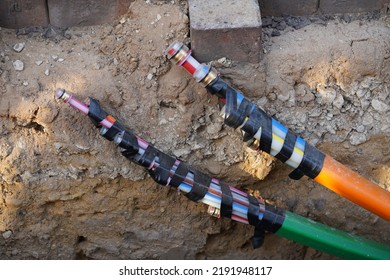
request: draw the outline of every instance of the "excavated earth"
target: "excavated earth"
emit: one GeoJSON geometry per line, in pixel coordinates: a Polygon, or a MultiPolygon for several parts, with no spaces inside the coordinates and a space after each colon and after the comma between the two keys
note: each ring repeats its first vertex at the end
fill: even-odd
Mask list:
{"type": "MultiPolygon", "coordinates": [[[[383,243],[390,244],[390,223],[363,209],[307,178],[295,182],[287,177],[291,169],[265,154],[257,154],[245,147],[239,132],[223,125],[216,98],[210,95],[183,70],[171,65],[164,55],[165,48],[175,40],[190,43],[187,1],[155,2],[137,0],[133,2],[127,15],[117,21],[100,26],[71,28],[65,31],[51,30],[45,33],[32,29],[21,32],[2,28],[0,36],[0,259],[334,259],[334,257],[269,233],[262,248],[252,250],[250,239],[254,230],[249,226],[225,219],[218,219],[208,215],[206,205],[192,203],[174,189],[156,184],[141,167],[124,159],[114,144],[101,137],[88,118],[54,98],[55,88],[62,87],[76,93],[82,100],[90,96],[100,100],[103,106],[136,133],[163,151],[176,156],[197,168],[247,191],[255,192],[269,202],[324,224],[383,243]],[[19,53],[13,47],[20,43],[23,49],[19,53]]],[[[339,161],[388,190],[390,186],[390,18],[386,15],[350,19],[336,18],[309,22],[299,27],[272,20],[265,24],[262,60],[260,64],[240,63],[223,58],[212,63],[228,81],[272,116],[339,161]]]]}

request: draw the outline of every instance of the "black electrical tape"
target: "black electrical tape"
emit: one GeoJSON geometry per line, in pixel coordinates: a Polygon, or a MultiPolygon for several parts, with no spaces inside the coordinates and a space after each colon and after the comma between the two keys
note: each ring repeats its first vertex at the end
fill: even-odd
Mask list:
{"type": "Polygon", "coordinates": [[[275,157],[283,162],[283,163],[290,159],[294,151],[295,144],[297,139],[297,136],[293,133],[292,133],[288,130],[283,144],[282,148],[279,153],[275,155],[275,157]]]}
{"type": "Polygon", "coordinates": [[[226,183],[220,182],[219,181],[219,186],[220,184],[222,194],[221,195],[221,205],[220,212],[221,216],[229,218],[231,218],[233,209],[233,198],[232,193],[230,188],[226,183]]]}
{"type": "Polygon", "coordinates": [[[254,234],[252,238],[252,245],[254,249],[260,248],[263,244],[265,239],[265,230],[263,228],[259,227],[255,227],[254,232],[254,234]]]}
{"type": "Polygon", "coordinates": [[[298,180],[304,175],[305,175],[313,179],[320,173],[323,167],[323,166],[325,155],[320,151],[306,142],[305,145],[304,153],[303,158],[300,164],[289,176],[289,177],[293,179],[298,180]]]}
{"type": "Polygon", "coordinates": [[[251,113],[248,120],[242,128],[245,133],[243,139],[246,142],[253,138],[261,126],[261,134],[259,142],[260,142],[259,149],[267,153],[270,153],[272,144],[272,118],[267,115],[261,108],[255,107],[251,113]]]}
{"type": "Polygon", "coordinates": [[[254,226],[255,227],[254,232],[254,234],[252,238],[252,245],[254,249],[261,247],[264,241],[265,235],[265,229],[261,226],[260,222],[261,222],[258,217],[260,206],[258,200],[253,196],[248,194],[247,198],[248,198],[249,203],[248,208],[248,212],[247,216],[249,224],[254,226]]]}
{"type": "Polygon", "coordinates": [[[249,203],[248,208],[248,215],[247,213],[248,223],[251,225],[256,226],[254,227],[258,226],[258,225],[260,221],[258,217],[259,212],[260,208],[258,200],[253,196],[248,194],[247,198],[248,198],[249,203]]]}
{"type": "Polygon", "coordinates": [[[225,119],[224,122],[228,125],[234,128],[238,127],[244,123],[246,117],[248,117],[250,113],[253,106],[251,102],[244,98],[241,102],[239,108],[237,105],[237,93],[234,89],[230,88],[226,93],[225,119]]]}
{"type": "Polygon", "coordinates": [[[194,176],[193,185],[190,192],[187,193],[186,196],[189,199],[195,202],[197,202],[202,199],[204,198],[204,197],[207,193],[212,180],[211,177],[203,173],[196,170],[191,170],[194,176]]]}
{"type": "Polygon", "coordinates": [[[259,226],[263,228],[267,231],[274,233],[278,231],[281,227],[285,219],[285,210],[276,207],[267,203],[265,203],[265,211],[262,219],[259,226]]]}
{"type": "Polygon", "coordinates": [[[137,139],[135,135],[131,132],[127,130],[123,131],[122,140],[118,145],[118,146],[128,151],[128,155],[130,152],[134,155],[136,155],[138,153],[139,149],[139,147],[137,139]]]}
{"type": "Polygon", "coordinates": [[[189,169],[187,165],[185,163],[181,162],[180,162],[174,174],[171,179],[170,184],[172,186],[176,188],[178,188],[181,183],[183,182],[187,175],[189,171],[189,169]]]}
{"type": "Polygon", "coordinates": [[[157,150],[153,147],[150,145],[149,145],[144,152],[144,153],[138,161],[139,164],[149,169],[151,166],[157,155],[157,150]]]}
{"type": "Polygon", "coordinates": [[[117,134],[125,130],[125,126],[124,128],[123,125],[117,121],[115,121],[113,125],[109,128],[103,136],[104,137],[109,140],[112,141],[117,134]]]}
{"type": "Polygon", "coordinates": [[[96,127],[101,126],[98,124],[108,116],[108,115],[101,107],[99,101],[90,97],[89,96],[90,101],[89,108],[88,116],[89,116],[96,127]]]}
{"type": "Polygon", "coordinates": [[[170,177],[170,172],[172,168],[175,163],[176,159],[164,153],[158,151],[157,154],[159,166],[157,168],[153,168],[149,169],[149,173],[156,182],[163,185],[167,185],[168,184],[168,180],[170,177]]]}
{"type": "Polygon", "coordinates": [[[229,87],[227,83],[219,76],[213,80],[210,84],[206,86],[207,91],[218,96],[220,98],[225,98],[226,96],[227,87],[229,87]]]}
{"type": "Polygon", "coordinates": [[[245,133],[243,137],[243,141],[246,142],[252,139],[257,132],[262,126],[261,125],[261,119],[262,115],[259,111],[259,108],[255,107],[250,114],[248,119],[246,123],[242,126],[241,130],[245,133]]]}

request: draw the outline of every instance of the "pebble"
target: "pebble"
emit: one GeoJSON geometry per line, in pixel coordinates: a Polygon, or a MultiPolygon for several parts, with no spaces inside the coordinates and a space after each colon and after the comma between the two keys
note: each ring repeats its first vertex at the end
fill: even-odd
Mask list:
{"type": "Polygon", "coordinates": [[[161,18],[162,18],[160,14],[157,14],[157,21],[161,20],[161,18]]]}
{"type": "Polygon", "coordinates": [[[126,18],[122,18],[122,20],[121,18],[119,22],[122,24],[124,24],[126,22],[126,18]]]}
{"type": "Polygon", "coordinates": [[[58,59],[58,55],[53,55],[51,56],[54,61],[57,61],[58,59]]]}
{"type": "Polygon", "coordinates": [[[2,235],[4,239],[9,239],[12,235],[12,231],[10,230],[8,230],[4,232],[3,233],[2,235]]]}
{"type": "Polygon", "coordinates": [[[179,158],[185,156],[189,155],[191,151],[192,150],[184,148],[182,149],[178,149],[173,151],[173,153],[175,156],[179,158]]]}
{"type": "Polygon", "coordinates": [[[318,89],[319,97],[317,100],[319,103],[320,104],[332,104],[336,98],[337,94],[335,89],[331,88],[327,88],[327,89],[318,89]]]}
{"type": "Polygon", "coordinates": [[[356,129],[357,132],[362,133],[364,132],[365,128],[363,125],[359,125],[356,129]]]}
{"type": "Polygon", "coordinates": [[[149,73],[147,76],[147,78],[148,80],[152,80],[153,78],[153,74],[149,73]]]}
{"type": "Polygon", "coordinates": [[[290,96],[290,92],[283,92],[285,93],[278,94],[277,97],[280,101],[285,102],[289,100],[290,96]]]}
{"type": "Polygon", "coordinates": [[[362,124],[366,126],[371,125],[372,125],[374,120],[373,119],[371,115],[367,113],[363,116],[362,124]]]}
{"type": "Polygon", "coordinates": [[[18,60],[17,60],[13,62],[13,65],[16,71],[23,71],[24,69],[24,63],[22,61],[18,60]]]}
{"type": "Polygon", "coordinates": [[[13,46],[14,51],[19,53],[24,49],[25,45],[25,44],[23,41],[22,43],[18,43],[13,46]]]}
{"type": "Polygon", "coordinates": [[[344,99],[342,95],[341,94],[337,94],[336,98],[335,99],[332,104],[333,104],[333,106],[339,109],[341,109],[344,104],[344,99]]]}
{"type": "Polygon", "coordinates": [[[46,76],[49,76],[50,72],[49,69],[46,69],[45,72],[44,72],[46,76]]]}
{"type": "Polygon", "coordinates": [[[350,142],[351,144],[356,146],[366,142],[367,140],[366,135],[363,133],[353,132],[350,137],[350,142]]]}
{"type": "Polygon", "coordinates": [[[63,62],[65,60],[63,58],[59,58],[58,61],[59,62],[63,62]]]}
{"type": "Polygon", "coordinates": [[[29,84],[28,81],[23,81],[23,85],[26,86],[30,85],[29,84]]]}
{"type": "Polygon", "coordinates": [[[38,67],[39,66],[44,62],[41,60],[37,60],[39,61],[35,61],[35,63],[38,67]]]}
{"type": "Polygon", "coordinates": [[[388,111],[389,110],[389,106],[383,102],[377,99],[373,99],[371,103],[372,107],[378,112],[384,113],[388,111]]]}

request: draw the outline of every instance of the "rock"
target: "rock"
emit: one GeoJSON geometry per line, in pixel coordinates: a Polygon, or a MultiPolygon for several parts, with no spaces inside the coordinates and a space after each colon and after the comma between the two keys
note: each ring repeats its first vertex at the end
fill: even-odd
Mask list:
{"type": "Polygon", "coordinates": [[[4,239],[9,239],[12,235],[12,231],[10,230],[8,230],[4,232],[3,231],[2,235],[4,239]]]}
{"type": "Polygon", "coordinates": [[[58,59],[58,55],[53,55],[51,56],[54,61],[57,61],[58,59]]]}
{"type": "Polygon", "coordinates": [[[211,123],[211,124],[207,126],[206,130],[208,134],[212,135],[216,134],[221,131],[222,127],[222,125],[220,123],[216,122],[215,123],[211,123]]]}
{"type": "Polygon", "coordinates": [[[42,60],[38,60],[34,62],[36,63],[35,64],[38,66],[39,66],[44,62],[42,60]]]}
{"type": "Polygon", "coordinates": [[[17,71],[23,71],[24,69],[24,63],[22,61],[18,60],[17,60],[13,62],[14,69],[17,71]]]}
{"type": "Polygon", "coordinates": [[[319,104],[332,104],[333,102],[336,98],[337,94],[335,89],[331,88],[319,88],[318,91],[319,95],[317,100],[319,104]]]}
{"type": "Polygon", "coordinates": [[[383,113],[387,112],[389,109],[389,105],[388,105],[381,101],[377,99],[373,99],[371,103],[372,107],[378,112],[383,113]]]}
{"type": "Polygon", "coordinates": [[[126,18],[122,18],[122,20],[121,18],[119,22],[122,24],[124,24],[126,22],[126,18]]]}
{"type": "Polygon", "coordinates": [[[339,109],[341,109],[344,104],[344,99],[342,95],[341,94],[337,94],[335,99],[332,104],[333,104],[333,106],[339,109]]]}
{"type": "Polygon", "coordinates": [[[372,125],[374,120],[373,119],[371,115],[367,113],[363,116],[362,123],[362,124],[366,126],[371,125],[372,125]]]}
{"type": "Polygon", "coordinates": [[[59,58],[58,61],[59,62],[63,62],[65,60],[63,58],[59,58]]]}
{"type": "Polygon", "coordinates": [[[23,85],[26,86],[30,85],[29,84],[28,81],[23,81],[23,85]]]}
{"type": "Polygon", "coordinates": [[[157,21],[161,20],[161,18],[162,18],[160,14],[157,14],[157,21]]]}
{"type": "Polygon", "coordinates": [[[358,98],[362,98],[366,95],[368,91],[367,89],[361,89],[363,88],[359,89],[356,91],[356,94],[358,98]]]}
{"type": "Polygon", "coordinates": [[[290,92],[286,91],[286,92],[283,93],[282,91],[282,93],[277,95],[277,97],[280,101],[285,102],[289,100],[290,98],[290,92]]]}
{"type": "Polygon", "coordinates": [[[25,45],[25,44],[23,41],[22,43],[18,43],[13,46],[13,50],[18,53],[19,53],[24,49],[25,45]]]}
{"type": "Polygon", "coordinates": [[[359,125],[356,129],[357,132],[362,133],[364,132],[365,128],[363,125],[359,125]]]}
{"type": "Polygon", "coordinates": [[[191,151],[192,150],[188,149],[182,148],[184,149],[178,149],[173,151],[174,156],[178,157],[176,158],[181,158],[181,157],[189,155],[191,151]]]}
{"type": "Polygon", "coordinates": [[[44,72],[46,76],[49,76],[50,72],[49,69],[46,69],[45,72],[44,72]]]}
{"type": "Polygon", "coordinates": [[[147,76],[147,78],[148,80],[152,80],[153,78],[153,74],[149,73],[147,76]]]}
{"type": "Polygon", "coordinates": [[[354,132],[353,132],[350,137],[350,142],[351,144],[356,146],[365,143],[367,140],[366,135],[364,133],[354,132]]]}

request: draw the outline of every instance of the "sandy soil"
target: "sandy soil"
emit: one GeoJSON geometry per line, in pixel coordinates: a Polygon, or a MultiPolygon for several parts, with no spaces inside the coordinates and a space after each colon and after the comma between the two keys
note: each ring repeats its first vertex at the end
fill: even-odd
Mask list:
{"type": "MultiPolygon", "coordinates": [[[[37,33],[16,35],[14,30],[0,29],[0,259],[253,259],[333,259],[333,257],[269,233],[262,248],[253,251],[250,244],[253,228],[229,220],[210,217],[205,206],[195,204],[173,190],[156,184],[142,168],[125,160],[113,144],[100,137],[90,122],[76,111],[56,101],[53,92],[60,86],[74,92],[82,99],[91,96],[100,100],[102,105],[135,132],[165,152],[172,154],[200,169],[246,190],[255,190],[266,200],[301,215],[340,229],[390,245],[390,224],[306,178],[292,182],[287,176],[291,170],[267,155],[251,152],[241,142],[239,133],[223,125],[215,99],[183,71],[166,60],[163,51],[174,40],[189,42],[187,3],[148,3],[138,0],[133,2],[127,15],[115,22],[100,26],[72,28],[51,38],[46,38],[37,33]],[[23,71],[17,71],[13,63],[18,60],[23,61],[23,71]],[[13,48],[17,43],[24,43],[23,51],[17,53],[13,48]]],[[[364,19],[347,22],[339,19],[311,23],[297,29],[292,26],[277,29],[277,25],[265,27],[263,58],[260,64],[239,63],[222,58],[212,63],[229,82],[294,131],[353,169],[390,190],[390,149],[387,141],[390,135],[390,23],[388,15],[375,19],[364,19]]]]}

